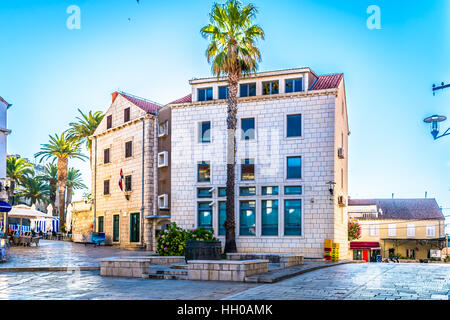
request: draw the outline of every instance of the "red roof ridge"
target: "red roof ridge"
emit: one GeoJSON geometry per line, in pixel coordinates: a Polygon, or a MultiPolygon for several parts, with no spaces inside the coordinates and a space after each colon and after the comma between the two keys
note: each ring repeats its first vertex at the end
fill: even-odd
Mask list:
{"type": "Polygon", "coordinates": [[[154,112],[162,106],[162,105],[158,103],[148,99],[140,97],[127,93],[121,91],[117,91],[117,92],[129,101],[138,107],[145,111],[149,113],[153,113],[154,112]]]}

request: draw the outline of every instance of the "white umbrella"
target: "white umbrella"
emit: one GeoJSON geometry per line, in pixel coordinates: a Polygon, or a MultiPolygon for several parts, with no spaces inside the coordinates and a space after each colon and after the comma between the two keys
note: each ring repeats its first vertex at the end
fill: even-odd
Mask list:
{"type": "Polygon", "coordinates": [[[66,232],[67,232],[71,229],[72,223],[72,212],[73,208],[72,204],[69,204],[68,208],[67,206],[66,221],[66,232]]]}
{"type": "Polygon", "coordinates": [[[43,212],[36,210],[34,206],[30,207],[25,205],[16,205],[18,206],[13,206],[12,210],[8,213],[8,217],[17,218],[25,218],[29,219],[44,218],[53,218],[53,216],[43,212]]]}

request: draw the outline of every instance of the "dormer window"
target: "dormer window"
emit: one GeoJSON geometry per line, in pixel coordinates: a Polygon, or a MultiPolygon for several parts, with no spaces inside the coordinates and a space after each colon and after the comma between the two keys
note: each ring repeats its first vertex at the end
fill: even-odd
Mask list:
{"type": "Polygon", "coordinates": [[[226,86],[220,86],[219,89],[219,99],[228,99],[228,87],[226,86]]]}
{"type": "Polygon", "coordinates": [[[285,85],[285,91],[286,93],[297,92],[303,91],[302,82],[302,78],[297,78],[299,79],[290,79],[286,80],[285,85]]]}
{"type": "Polygon", "coordinates": [[[206,88],[198,89],[198,101],[204,101],[213,100],[213,91],[212,87],[210,88],[206,88]]]}
{"type": "Polygon", "coordinates": [[[279,81],[278,80],[274,81],[262,82],[262,87],[263,95],[267,95],[278,94],[279,92],[279,81]]]}
{"type": "Polygon", "coordinates": [[[241,84],[240,87],[240,97],[256,96],[256,83],[250,83],[246,84],[241,84]]]}

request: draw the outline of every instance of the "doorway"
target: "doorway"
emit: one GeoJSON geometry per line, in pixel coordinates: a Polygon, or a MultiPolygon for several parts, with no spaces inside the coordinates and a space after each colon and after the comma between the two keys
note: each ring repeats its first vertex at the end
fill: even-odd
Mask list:
{"type": "Polygon", "coordinates": [[[140,234],[140,213],[131,213],[130,216],[130,242],[139,242],[140,234]]]}

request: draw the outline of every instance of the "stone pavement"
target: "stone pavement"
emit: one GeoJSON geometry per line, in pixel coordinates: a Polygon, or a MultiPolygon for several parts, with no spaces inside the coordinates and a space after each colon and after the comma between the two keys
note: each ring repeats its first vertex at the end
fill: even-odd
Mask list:
{"type": "Polygon", "coordinates": [[[56,267],[79,266],[100,266],[99,259],[114,256],[140,256],[153,254],[152,252],[144,251],[132,251],[120,249],[112,246],[101,246],[95,247],[91,244],[87,245],[63,241],[40,240],[39,247],[12,247],[9,251],[9,261],[5,263],[0,263],[0,272],[2,268],[18,268],[41,267],[56,267]]]}
{"type": "Polygon", "coordinates": [[[252,299],[307,300],[322,299],[343,300],[418,300],[448,300],[450,293],[450,264],[395,264],[373,263],[358,263],[341,265],[319,270],[304,274],[273,284],[266,284],[223,298],[232,300],[237,299],[252,299]]]}

